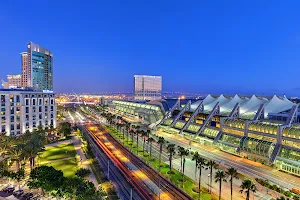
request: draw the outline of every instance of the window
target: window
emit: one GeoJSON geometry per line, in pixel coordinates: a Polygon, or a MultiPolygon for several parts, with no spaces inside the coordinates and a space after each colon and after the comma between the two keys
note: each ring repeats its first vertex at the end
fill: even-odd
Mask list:
{"type": "Polygon", "coordinates": [[[34,113],[36,112],[36,107],[32,107],[33,114],[34,113]]]}
{"type": "Polygon", "coordinates": [[[2,133],[6,132],[6,126],[4,125],[2,125],[1,130],[2,133]]]}
{"type": "Polygon", "coordinates": [[[32,119],[35,120],[36,120],[36,115],[32,115],[32,119]]]}
{"type": "Polygon", "coordinates": [[[42,112],[42,106],[39,106],[39,112],[42,112]]]}
{"type": "Polygon", "coordinates": [[[32,105],[36,105],[36,99],[32,99],[32,105]]]}
{"type": "Polygon", "coordinates": [[[34,120],[33,124],[33,128],[36,128],[36,122],[34,120]]]}
{"type": "Polygon", "coordinates": [[[14,107],[11,107],[10,112],[10,114],[14,114],[14,107]]]}
{"type": "Polygon", "coordinates": [[[54,111],[54,107],[53,106],[49,107],[52,109],[49,109],[53,112],[54,111]]]}
{"type": "Polygon", "coordinates": [[[26,129],[30,128],[29,127],[29,122],[26,122],[26,129]]]}
{"type": "Polygon", "coordinates": [[[20,130],[20,122],[19,124],[18,122],[17,127],[17,128],[15,129],[20,130]]]}
{"type": "Polygon", "coordinates": [[[53,118],[53,113],[51,113],[50,117],[53,118]]]}
{"type": "Polygon", "coordinates": [[[42,105],[42,99],[39,99],[39,105],[42,105]]]}
{"type": "Polygon", "coordinates": [[[5,95],[1,95],[1,106],[5,106],[5,95]]]}
{"type": "Polygon", "coordinates": [[[54,104],[54,100],[52,98],[50,104],[53,105],[54,104]]]}
{"type": "Polygon", "coordinates": [[[25,119],[26,117],[26,121],[29,121],[29,115],[26,115],[25,119]]]}
{"type": "Polygon", "coordinates": [[[14,124],[11,124],[10,127],[11,130],[14,130],[14,124]]]}
{"type": "Polygon", "coordinates": [[[19,104],[20,100],[20,96],[18,95],[16,95],[16,102],[18,102],[19,104]]]}
{"type": "Polygon", "coordinates": [[[14,122],[14,116],[11,116],[10,118],[10,122],[14,122]]]}
{"type": "Polygon", "coordinates": [[[29,113],[29,107],[26,107],[26,111],[24,112],[29,113]]]}
{"type": "Polygon", "coordinates": [[[28,106],[29,104],[29,99],[26,99],[25,101],[25,105],[28,106]]]}
{"type": "Polygon", "coordinates": [[[7,110],[5,108],[1,108],[1,112],[5,112],[7,110]]]}
{"type": "Polygon", "coordinates": [[[42,114],[39,114],[39,119],[42,119],[42,114]]]}
{"type": "Polygon", "coordinates": [[[48,112],[48,106],[45,106],[45,112],[48,112]]]}
{"type": "Polygon", "coordinates": [[[48,98],[44,99],[44,104],[47,105],[48,103],[48,99],[46,99],[48,98]]]}

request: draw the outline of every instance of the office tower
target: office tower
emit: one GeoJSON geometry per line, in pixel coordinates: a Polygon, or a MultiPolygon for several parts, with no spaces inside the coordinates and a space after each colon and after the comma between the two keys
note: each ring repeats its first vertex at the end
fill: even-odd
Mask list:
{"type": "Polygon", "coordinates": [[[162,95],[162,77],[160,76],[153,76],[139,75],[135,75],[134,78],[134,96],[136,100],[154,100],[161,99],[162,95]]]}
{"type": "Polygon", "coordinates": [[[0,123],[0,131],[5,134],[9,136],[13,136],[21,134],[27,131],[32,131],[40,126],[40,125],[44,128],[53,126],[55,129],[56,125],[56,106],[54,94],[51,92],[39,92],[32,90],[8,89],[0,89],[0,106],[1,110],[0,115],[1,118],[0,123]]]}
{"type": "Polygon", "coordinates": [[[29,87],[28,82],[29,77],[31,74],[31,70],[29,70],[28,65],[28,54],[27,52],[23,52],[21,53],[21,57],[22,73],[22,87],[29,87]]]}
{"type": "Polygon", "coordinates": [[[23,87],[27,87],[34,88],[42,90],[53,90],[53,56],[51,52],[47,49],[31,42],[27,45],[27,52],[21,53],[22,57],[22,81],[23,87]]]}

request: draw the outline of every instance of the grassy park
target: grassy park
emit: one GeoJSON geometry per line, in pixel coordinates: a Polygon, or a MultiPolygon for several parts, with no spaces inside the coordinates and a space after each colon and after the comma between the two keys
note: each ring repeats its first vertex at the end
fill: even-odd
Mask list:
{"type": "Polygon", "coordinates": [[[53,166],[55,169],[63,171],[64,175],[68,177],[74,176],[78,168],[76,157],[76,153],[75,148],[73,144],[61,144],[59,145],[46,147],[44,151],[39,154],[39,164],[42,165],[53,166]]]}

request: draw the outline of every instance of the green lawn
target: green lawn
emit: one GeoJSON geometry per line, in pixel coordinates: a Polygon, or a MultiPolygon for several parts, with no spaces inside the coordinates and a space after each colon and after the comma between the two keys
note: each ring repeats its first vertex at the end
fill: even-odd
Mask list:
{"type": "Polygon", "coordinates": [[[76,153],[75,148],[73,144],[62,144],[56,146],[46,147],[44,151],[39,155],[39,158],[38,163],[41,165],[53,166],[55,169],[63,171],[63,172],[66,177],[74,176],[78,168],[77,162],[76,159],[76,153]]]}
{"type": "Polygon", "coordinates": [[[56,146],[46,147],[44,151],[39,155],[39,161],[40,163],[52,161],[66,158],[70,158],[75,157],[76,153],[75,149],[73,144],[63,144],[56,146]]]}
{"type": "Polygon", "coordinates": [[[65,177],[70,177],[74,176],[76,172],[78,169],[77,163],[74,156],[74,158],[72,158],[64,160],[60,160],[52,162],[47,164],[47,166],[53,166],[55,169],[63,171],[65,177]]]}
{"type": "MultiPolygon", "coordinates": [[[[182,174],[175,169],[171,170],[175,173],[171,175],[167,173],[169,170],[169,165],[165,164],[166,163],[161,163],[161,174],[184,191],[190,196],[194,199],[198,199],[198,193],[194,192],[192,188],[198,188],[198,184],[194,182],[190,177],[184,176],[184,186],[182,189],[182,174]]],[[[153,168],[157,170],[158,170],[159,160],[155,159],[150,160],[149,154],[148,153],[144,153],[144,157],[142,151],[142,147],[139,146],[139,157],[140,157],[153,168]]],[[[109,126],[104,126],[104,127],[111,135],[117,139],[123,144],[123,136],[116,129],[109,126]]],[[[206,188],[202,187],[201,186],[203,193],[201,193],[201,199],[204,200],[209,200],[218,199],[217,196],[206,193],[205,194],[206,188]]],[[[125,133],[124,147],[125,146],[126,146],[131,149],[131,138],[129,138],[129,142],[127,144],[127,138],[125,133]]],[[[133,145],[133,151],[136,155],[136,144],[134,140],[133,145]]],[[[142,140],[142,138],[139,139],[142,140]]]]}

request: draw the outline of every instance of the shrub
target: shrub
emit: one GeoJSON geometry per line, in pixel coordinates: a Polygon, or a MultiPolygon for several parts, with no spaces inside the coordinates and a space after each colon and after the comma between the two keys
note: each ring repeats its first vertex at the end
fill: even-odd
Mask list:
{"type": "Polygon", "coordinates": [[[89,169],[81,168],[79,169],[78,169],[75,175],[79,177],[84,178],[90,175],[91,173],[91,171],[89,169]]]}
{"type": "Polygon", "coordinates": [[[292,193],[289,191],[285,191],[283,194],[288,197],[292,197],[292,193]]]}

